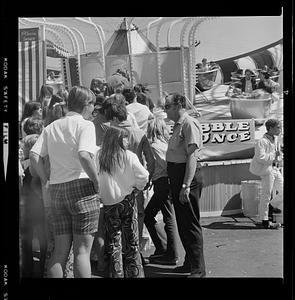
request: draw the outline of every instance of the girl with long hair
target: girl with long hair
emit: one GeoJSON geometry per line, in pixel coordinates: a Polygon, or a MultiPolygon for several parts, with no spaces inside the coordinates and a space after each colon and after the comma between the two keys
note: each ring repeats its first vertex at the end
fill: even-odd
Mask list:
{"type": "Polygon", "coordinates": [[[172,265],[176,265],[178,260],[177,245],[177,232],[175,215],[174,210],[170,196],[170,189],[167,171],[166,154],[168,146],[169,134],[168,128],[163,118],[157,116],[148,122],[147,134],[155,160],[155,170],[152,178],[152,182],[154,189],[154,193],[147,206],[145,209],[145,215],[144,222],[148,230],[155,247],[155,253],[150,256],[150,261],[154,263],[158,263],[172,265]],[[159,211],[163,214],[164,229],[160,226],[155,218],[159,211]]]}
{"type": "Polygon", "coordinates": [[[110,259],[110,277],[116,278],[129,277],[144,277],[143,269],[139,250],[138,227],[137,214],[136,195],[139,190],[143,190],[148,181],[149,173],[142,165],[138,159],[137,155],[127,149],[128,143],[128,131],[123,128],[115,127],[110,127],[107,131],[104,138],[101,149],[98,155],[97,164],[101,198],[104,206],[104,218],[108,240],[106,246],[110,259]]]}
{"type": "Polygon", "coordinates": [[[42,109],[42,118],[45,119],[47,112],[48,106],[50,102],[51,98],[53,94],[53,88],[49,85],[43,84],[40,90],[39,99],[38,97],[38,102],[40,102],[42,109]]]}

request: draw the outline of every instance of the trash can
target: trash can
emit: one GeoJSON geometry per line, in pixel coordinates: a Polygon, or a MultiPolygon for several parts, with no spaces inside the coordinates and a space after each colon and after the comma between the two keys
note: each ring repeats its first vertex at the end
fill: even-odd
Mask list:
{"type": "Polygon", "coordinates": [[[240,194],[242,202],[242,210],[244,215],[250,217],[258,217],[259,215],[259,206],[261,194],[261,181],[257,180],[250,180],[246,181],[241,181],[241,192],[240,194]]]}

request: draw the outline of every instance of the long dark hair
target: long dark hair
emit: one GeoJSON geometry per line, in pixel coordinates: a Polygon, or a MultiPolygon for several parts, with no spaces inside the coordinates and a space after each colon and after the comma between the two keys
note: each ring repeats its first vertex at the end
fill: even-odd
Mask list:
{"type": "Polygon", "coordinates": [[[51,97],[53,94],[53,88],[50,86],[45,84],[44,86],[43,84],[40,90],[39,98],[39,102],[43,105],[43,99],[46,97],[51,97]]]}
{"type": "Polygon", "coordinates": [[[22,121],[28,117],[31,117],[33,115],[34,111],[38,110],[41,106],[42,105],[38,102],[34,101],[29,101],[24,104],[23,113],[21,120],[22,121]]]}
{"type": "Polygon", "coordinates": [[[124,168],[126,159],[126,149],[123,142],[123,138],[128,136],[128,132],[126,129],[117,127],[109,127],[105,134],[102,144],[102,147],[99,156],[99,172],[105,172],[111,175],[117,168],[124,168]]]}

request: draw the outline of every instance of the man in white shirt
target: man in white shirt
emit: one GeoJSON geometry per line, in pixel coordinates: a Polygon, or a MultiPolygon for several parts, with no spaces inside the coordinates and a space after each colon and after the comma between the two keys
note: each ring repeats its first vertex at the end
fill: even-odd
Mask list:
{"type": "Polygon", "coordinates": [[[269,229],[276,229],[280,227],[280,224],[276,223],[272,223],[269,219],[268,213],[269,205],[271,205],[276,208],[282,204],[283,200],[283,177],[279,166],[281,162],[280,158],[281,154],[279,147],[277,145],[275,137],[279,135],[281,131],[281,126],[280,121],[273,119],[268,119],[265,124],[267,131],[261,139],[256,142],[255,149],[255,153],[250,165],[250,172],[261,177],[261,197],[259,205],[259,214],[264,228],[269,229]],[[273,194],[273,198],[271,201],[271,194],[273,194]]]}
{"type": "Polygon", "coordinates": [[[50,170],[49,186],[52,201],[51,203],[55,240],[54,252],[49,262],[48,269],[49,277],[63,278],[63,272],[73,241],[74,261],[74,277],[91,277],[90,252],[93,241],[93,234],[97,231],[99,212],[99,203],[97,199],[98,185],[98,177],[93,157],[96,145],[95,127],[93,123],[88,120],[94,108],[95,96],[90,90],[84,87],[73,87],[69,94],[68,101],[69,111],[66,116],[53,122],[46,127],[31,150],[30,155],[31,163],[40,177],[42,182],[46,184],[48,180],[42,158],[49,154],[50,170]]]}
{"type": "Polygon", "coordinates": [[[143,104],[137,102],[137,97],[135,92],[131,89],[124,89],[122,93],[128,103],[129,103],[126,107],[128,112],[132,113],[135,117],[138,125],[140,129],[144,131],[146,134],[148,123],[148,119],[154,118],[153,117],[153,115],[147,106],[143,104]]]}

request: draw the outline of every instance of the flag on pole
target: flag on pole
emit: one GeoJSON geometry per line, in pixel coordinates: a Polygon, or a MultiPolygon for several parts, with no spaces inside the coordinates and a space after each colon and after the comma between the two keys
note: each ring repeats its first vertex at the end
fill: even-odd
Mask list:
{"type": "Polygon", "coordinates": [[[24,30],[20,32],[20,36],[18,57],[19,73],[19,121],[21,118],[24,104],[29,101],[36,101],[39,95],[40,89],[44,82],[44,60],[45,42],[38,39],[38,34],[33,35],[31,34],[35,28],[30,28],[25,31],[24,30]],[[31,35],[26,34],[30,33],[31,35]]]}

